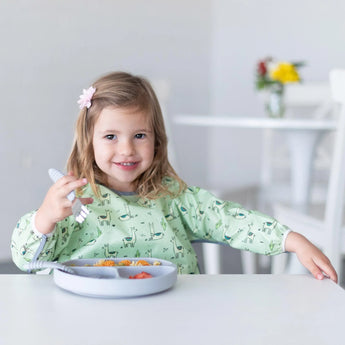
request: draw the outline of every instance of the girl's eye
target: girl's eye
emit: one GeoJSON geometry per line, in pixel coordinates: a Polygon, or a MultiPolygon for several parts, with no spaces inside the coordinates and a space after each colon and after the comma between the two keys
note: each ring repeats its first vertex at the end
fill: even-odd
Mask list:
{"type": "Polygon", "coordinates": [[[141,139],[145,138],[146,135],[142,133],[138,133],[140,134],[136,134],[135,137],[137,139],[141,139]]]}
{"type": "Polygon", "coordinates": [[[108,135],[106,135],[105,138],[109,140],[115,140],[117,138],[116,135],[110,134],[108,135]]]}

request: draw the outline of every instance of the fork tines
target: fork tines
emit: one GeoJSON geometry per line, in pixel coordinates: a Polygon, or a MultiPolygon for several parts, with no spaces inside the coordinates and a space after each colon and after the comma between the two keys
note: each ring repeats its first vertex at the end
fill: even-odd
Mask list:
{"type": "Polygon", "coordinates": [[[78,198],[76,198],[76,199],[72,206],[72,211],[75,218],[78,223],[82,223],[85,219],[88,214],[89,214],[89,210],[84,206],[78,198]]]}

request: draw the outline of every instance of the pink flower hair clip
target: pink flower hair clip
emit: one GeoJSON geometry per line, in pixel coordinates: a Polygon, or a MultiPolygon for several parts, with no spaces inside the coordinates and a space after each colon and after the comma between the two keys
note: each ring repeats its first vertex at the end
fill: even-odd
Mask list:
{"type": "Polygon", "coordinates": [[[85,106],[88,110],[90,108],[91,104],[91,100],[96,90],[95,88],[91,86],[87,89],[83,89],[83,93],[78,97],[80,98],[78,102],[80,109],[83,109],[85,106]]]}

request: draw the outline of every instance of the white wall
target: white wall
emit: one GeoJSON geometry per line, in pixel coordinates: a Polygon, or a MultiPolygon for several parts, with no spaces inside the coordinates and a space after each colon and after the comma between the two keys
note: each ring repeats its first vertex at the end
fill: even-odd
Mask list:
{"type": "MultiPolygon", "coordinates": [[[[334,0],[286,0],[215,0],[213,15],[213,38],[211,84],[211,108],[213,113],[224,114],[230,116],[264,116],[263,107],[254,88],[254,70],[257,60],[270,55],[279,59],[290,61],[303,60],[307,62],[307,66],[300,70],[305,81],[319,81],[328,80],[328,71],[334,67],[345,68],[345,47],[344,43],[345,23],[344,19],[345,3],[334,0]]],[[[242,186],[255,184],[259,181],[260,133],[252,130],[230,130],[220,129],[211,131],[210,142],[210,159],[209,170],[210,184],[216,187],[235,189],[242,186]]]]}
{"type": "MultiPolygon", "coordinates": [[[[230,116],[264,116],[262,107],[253,88],[254,67],[256,60],[269,54],[282,59],[303,59],[309,63],[303,70],[304,80],[326,80],[330,67],[345,67],[345,47],[343,43],[345,3],[334,0],[213,0],[133,0],[129,1],[89,0],[1,0],[0,5],[0,98],[1,102],[0,131],[1,189],[0,213],[3,239],[0,243],[0,260],[10,256],[10,236],[18,218],[26,212],[39,207],[50,183],[46,172],[49,167],[63,168],[71,145],[72,129],[78,110],[76,102],[81,91],[100,75],[111,70],[126,70],[155,79],[170,80],[172,92],[168,110],[170,118],[176,113],[221,113],[230,116]]],[[[179,172],[189,183],[234,188],[258,182],[260,135],[241,131],[215,130],[184,128],[174,125],[172,129],[174,143],[177,149],[179,172]]]]}
{"type": "MultiPolygon", "coordinates": [[[[10,257],[10,237],[19,217],[29,211],[39,207],[50,184],[47,172],[48,167],[64,168],[72,140],[74,123],[79,110],[76,102],[82,89],[88,87],[92,81],[100,75],[113,70],[124,70],[143,75],[151,79],[165,79],[170,81],[172,94],[168,107],[169,115],[181,110],[196,111],[208,110],[209,102],[208,86],[211,32],[210,0],[171,1],[149,0],[144,1],[72,0],[37,0],[23,1],[1,0],[0,5],[0,50],[0,97],[1,103],[0,134],[1,188],[0,214],[2,235],[0,246],[0,260],[10,257]]],[[[188,161],[181,169],[181,174],[187,179],[193,175],[193,169],[199,172],[198,165],[188,161]]],[[[199,181],[203,179],[202,172],[198,176],[199,181]]],[[[180,138],[170,138],[180,142],[180,138]]]]}

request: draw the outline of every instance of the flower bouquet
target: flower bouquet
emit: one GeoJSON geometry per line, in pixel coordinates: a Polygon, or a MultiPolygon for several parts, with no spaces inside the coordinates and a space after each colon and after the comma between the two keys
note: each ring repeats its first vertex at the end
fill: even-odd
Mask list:
{"type": "Polygon", "coordinates": [[[293,83],[300,82],[301,80],[298,69],[306,64],[303,62],[284,62],[276,61],[271,58],[266,58],[257,62],[256,71],[256,90],[264,90],[268,91],[268,100],[266,103],[266,109],[270,117],[282,117],[284,113],[283,95],[284,93],[284,85],[288,83],[293,83]]]}

